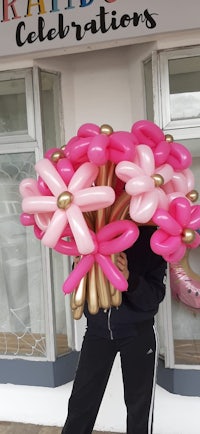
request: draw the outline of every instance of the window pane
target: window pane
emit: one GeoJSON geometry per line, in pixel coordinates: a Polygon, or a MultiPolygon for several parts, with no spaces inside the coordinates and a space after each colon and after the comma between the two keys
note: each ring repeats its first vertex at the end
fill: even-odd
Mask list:
{"type": "Polygon", "coordinates": [[[52,283],[54,290],[54,297],[55,305],[54,303],[55,313],[56,341],[56,352],[57,356],[65,354],[71,351],[73,347],[74,336],[73,335],[72,319],[70,303],[70,295],[65,296],[62,290],[63,282],[67,278],[69,267],[69,256],[64,256],[52,250],[51,253],[51,263],[52,279],[52,283]]]}
{"type": "Polygon", "coordinates": [[[42,286],[42,278],[40,242],[35,238],[32,227],[25,228],[20,222],[19,217],[21,213],[21,197],[19,191],[19,184],[23,178],[35,176],[34,167],[34,154],[28,153],[14,154],[0,155],[0,313],[0,354],[5,355],[19,355],[44,357],[46,353],[44,311],[44,304],[42,286]]]}
{"type": "Polygon", "coordinates": [[[26,102],[25,87],[25,79],[12,79],[8,81],[0,81],[0,136],[27,134],[28,130],[27,123],[26,102]]]}
{"type": "MultiPolygon", "coordinates": [[[[175,364],[200,365],[200,272],[199,268],[200,258],[200,247],[194,249],[188,249],[187,259],[186,263],[182,262],[176,265],[170,267],[172,298],[172,314],[173,334],[174,340],[175,364]],[[175,296],[178,290],[179,296],[175,296]]],[[[193,158],[192,170],[195,177],[195,188],[200,192],[200,180],[199,176],[200,158],[193,158]]],[[[200,203],[200,199],[195,204],[200,203]]]]}
{"type": "Polygon", "coordinates": [[[59,148],[64,144],[61,141],[61,131],[60,108],[61,103],[60,98],[60,80],[59,75],[42,71],[41,74],[41,97],[42,121],[43,131],[44,149],[48,149],[57,147],[59,148]]]}
{"type": "Polygon", "coordinates": [[[169,60],[169,75],[170,97],[170,104],[171,120],[192,119],[200,118],[200,57],[197,56],[195,57],[184,58],[169,60]]]}

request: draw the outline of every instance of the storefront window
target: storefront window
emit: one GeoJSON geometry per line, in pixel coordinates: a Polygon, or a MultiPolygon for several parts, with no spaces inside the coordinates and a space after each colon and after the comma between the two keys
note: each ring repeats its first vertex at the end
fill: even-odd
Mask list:
{"type": "Polygon", "coordinates": [[[4,80],[0,81],[0,135],[3,136],[8,135],[12,135],[28,133],[28,129],[26,111],[26,105],[25,82],[25,78],[20,78],[18,79],[4,80]]]}
{"type": "MultiPolygon", "coordinates": [[[[199,271],[200,255],[200,247],[194,249],[188,250],[186,255],[180,263],[170,265],[170,284],[172,299],[171,298],[172,320],[172,326],[174,346],[174,360],[175,364],[192,365],[200,365],[200,275],[199,271]],[[180,296],[177,296],[177,292],[179,292],[180,296]]],[[[200,164],[200,156],[193,159],[192,171],[194,172],[196,188],[200,193],[200,180],[198,175],[200,164]]],[[[196,203],[200,203],[199,199],[196,203]]]]}
{"type": "Polygon", "coordinates": [[[46,353],[44,306],[42,283],[41,252],[39,242],[34,236],[32,227],[26,228],[20,223],[21,205],[21,199],[19,191],[19,182],[26,177],[34,177],[34,163],[35,158],[33,153],[22,153],[18,154],[4,154],[0,155],[0,283],[0,313],[0,354],[5,355],[45,357],[46,353]]]}
{"type": "MultiPolygon", "coordinates": [[[[200,195],[200,180],[199,176],[200,160],[200,54],[200,48],[192,49],[172,50],[153,53],[152,58],[152,79],[151,74],[150,62],[144,62],[147,118],[154,121],[162,130],[164,134],[171,134],[175,141],[187,147],[191,153],[193,162],[190,168],[194,174],[195,188],[200,195]],[[154,117],[152,120],[152,104],[153,106],[154,117]],[[152,86],[152,92],[148,88],[148,84],[152,86]]],[[[200,272],[199,268],[200,254],[200,247],[193,249],[188,249],[182,261],[176,264],[168,264],[167,294],[164,301],[160,306],[157,319],[160,347],[160,356],[164,361],[167,368],[179,367],[184,368],[196,365],[199,370],[200,360],[200,272]]],[[[200,199],[194,203],[200,205],[200,199]]]]}
{"type": "Polygon", "coordinates": [[[186,119],[196,119],[200,118],[200,56],[194,56],[196,57],[173,59],[169,61],[169,78],[170,100],[170,104],[171,120],[176,121],[186,119]]]}

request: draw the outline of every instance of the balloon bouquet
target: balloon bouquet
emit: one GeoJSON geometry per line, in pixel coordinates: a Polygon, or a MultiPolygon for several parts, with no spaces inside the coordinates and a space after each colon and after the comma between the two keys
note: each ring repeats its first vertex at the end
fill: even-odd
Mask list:
{"type": "Polygon", "coordinates": [[[72,294],[71,303],[74,318],[79,319],[82,315],[86,299],[90,312],[96,314],[100,307],[107,308],[120,305],[123,291],[127,290],[127,281],[115,265],[115,255],[131,246],[138,238],[140,225],[152,224],[158,227],[151,238],[151,249],[171,264],[176,263],[183,258],[187,250],[200,245],[200,235],[198,231],[200,224],[200,205],[192,205],[198,198],[198,194],[194,187],[194,176],[189,168],[192,162],[191,154],[182,144],[176,143],[171,135],[165,135],[159,127],[151,121],[142,120],[133,124],[131,131],[113,131],[112,127],[106,124],[99,126],[91,123],[83,124],[65,146],[48,150],[44,157],[35,164],[37,179],[27,178],[20,183],[20,192],[23,198],[22,205],[21,223],[26,226],[33,225],[35,236],[46,246],[64,255],[77,256],[81,258],[78,264],[71,272],[63,284],[64,294],[72,294]]]}

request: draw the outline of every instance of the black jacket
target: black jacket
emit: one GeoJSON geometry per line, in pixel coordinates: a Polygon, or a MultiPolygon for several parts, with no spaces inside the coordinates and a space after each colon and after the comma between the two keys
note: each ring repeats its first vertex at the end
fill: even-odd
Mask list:
{"type": "Polygon", "coordinates": [[[123,292],[121,305],[117,308],[113,307],[107,310],[99,309],[98,313],[94,315],[90,314],[86,304],[84,312],[87,319],[87,325],[88,333],[109,338],[118,338],[131,336],[137,334],[138,330],[144,329],[154,322],[154,317],[158,310],[159,304],[163,299],[165,295],[165,286],[166,264],[163,258],[152,251],[150,245],[150,238],[156,228],[152,226],[139,226],[140,234],[135,244],[126,251],[128,262],[129,273],[128,286],[128,291],[123,292]]]}

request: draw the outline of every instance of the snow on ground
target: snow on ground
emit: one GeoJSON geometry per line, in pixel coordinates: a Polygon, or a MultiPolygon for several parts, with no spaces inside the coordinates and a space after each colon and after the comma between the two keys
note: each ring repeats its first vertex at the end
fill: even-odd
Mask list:
{"type": "MultiPolygon", "coordinates": [[[[49,388],[3,384],[0,385],[1,404],[0,409],[0,420],[55,426],[62,426],[66,416],[68,399],[72,388],[72,382],[56,388],[49,388]]],[[[200,423],[199,419],[200,409],[200,398],[196,397],[188,397],[171,394],[157,385],[156,389],[154,423],[154,434],[200,434],[200,423]]],[[[111,378],[110,384],[106,391],[99,413],[96,423],[95,428],[101,431],[105,430],[110,431],[121,432],[125,431],[125,419],[126,417],[122,390],[119,391],[119,385],[116,387],[111,378]]]]}

